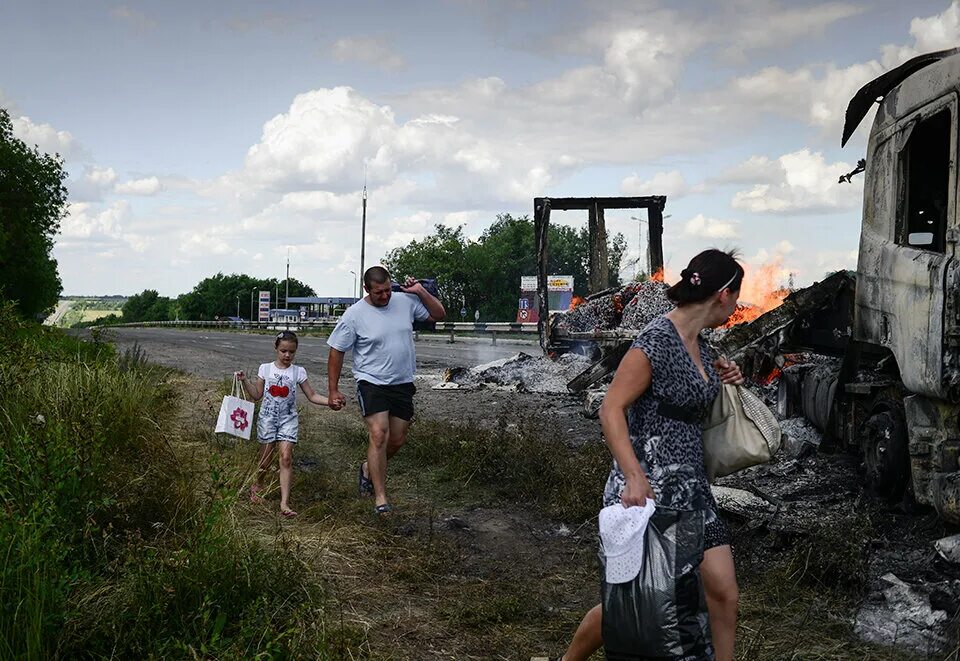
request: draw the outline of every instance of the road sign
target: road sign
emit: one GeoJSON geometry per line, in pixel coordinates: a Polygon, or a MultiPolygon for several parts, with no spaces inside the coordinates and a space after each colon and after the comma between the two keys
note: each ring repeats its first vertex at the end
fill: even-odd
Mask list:
{"type": "Polygon", "coordinates": [[[259,308],[258,319],[261,323],[269,320],[271,293],[270,291],[263,290],[259,292],[259,308]]]}
{"type": "Polygon", "coordinates": [[[465,307],[460,309],[460,315],[463,319],[464,318],[466,317],[467,311],[465,307]]]}

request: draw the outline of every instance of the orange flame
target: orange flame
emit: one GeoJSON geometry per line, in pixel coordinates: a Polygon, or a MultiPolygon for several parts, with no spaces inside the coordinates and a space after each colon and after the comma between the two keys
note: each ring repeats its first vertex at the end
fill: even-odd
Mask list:
{"type": "Polygon", "coordinates": [[[734,313],[723,326],[730,327],[737,324],[752,321],[763,314],[780,306],[790,291],[777,285],[782,273],[782,259],[778,256],[773,260],[754,269],[745,266],[746,272],[740,294],[741,302],[734,313]]]}
{"type": "Polygon", "coordinates": [[[665,279],[665,275],[663,267],[661,267],[651,275],[650,280],[663,283],[665,279]]]}

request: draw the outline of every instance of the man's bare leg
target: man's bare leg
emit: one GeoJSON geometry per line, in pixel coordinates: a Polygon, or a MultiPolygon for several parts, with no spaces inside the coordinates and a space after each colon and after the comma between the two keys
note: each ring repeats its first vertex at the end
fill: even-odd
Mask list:
{"type": "Polygon", "coordinates": [[[369,439],[367,455],[366,473],[369,479],[373,482],[374,490],[375,505],[382,505],[388,502],[385,489],[387,460],[387,450],[390,433],[389,414],[385,411],[364,417],[367,426],[369,439]]]}
{"type": "Polygon", "coordinates": [[[394,456],[406,441],[407,433],[411,422],[394,416],[389,416],[389,433],[386,451],[386,455],[388,459],[394,456]]]}

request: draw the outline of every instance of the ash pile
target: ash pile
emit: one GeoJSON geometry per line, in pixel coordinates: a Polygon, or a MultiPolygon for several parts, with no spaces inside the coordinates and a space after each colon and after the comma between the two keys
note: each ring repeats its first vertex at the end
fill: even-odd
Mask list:
{"type": "Polygon", "coordinates": [[[590,360],[582,356],[574,354],[566,354],[554,360],[545,356],[537,357],[521,352],[513,356],[468,368],[458,367],[447,369],[441,382],[433,387],[438,390],[473,390],[483,388],[503,389],[524,392],[544,394],[568,394],[567,383],[591,364],[590,360]]]}
{"type": "Polygon", "coordinates": [[[673,309],[674,305],[665,295],[668,286],[662,282],[651,280],[645,282],[631,283],[621,288],[612,288],[590,296],[581,304],[568,312],[555,317],[555,329],[568,332],[584,332],[618,330],[633,331],[640,330],[653,319],[673,309]]]}

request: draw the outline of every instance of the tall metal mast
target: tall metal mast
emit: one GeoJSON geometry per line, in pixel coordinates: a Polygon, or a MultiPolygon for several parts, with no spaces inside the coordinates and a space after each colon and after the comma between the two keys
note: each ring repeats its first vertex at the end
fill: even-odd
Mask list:
{"type": "Polygon", "coordinates": [[[289,279],[290,257],[290,251],[288,246],[288,251],[286,269],[286,279],[285,302],[285,309],[289,309],[289,279]]]}
{"type": "Polygon", "coordinates": [[[362,278],[364,273],[365,251],[365,234],[366,218],[367,200],[366,173],[365,178],[362,196],[362,224],[361,245],[360,276],[362,278]]]}

